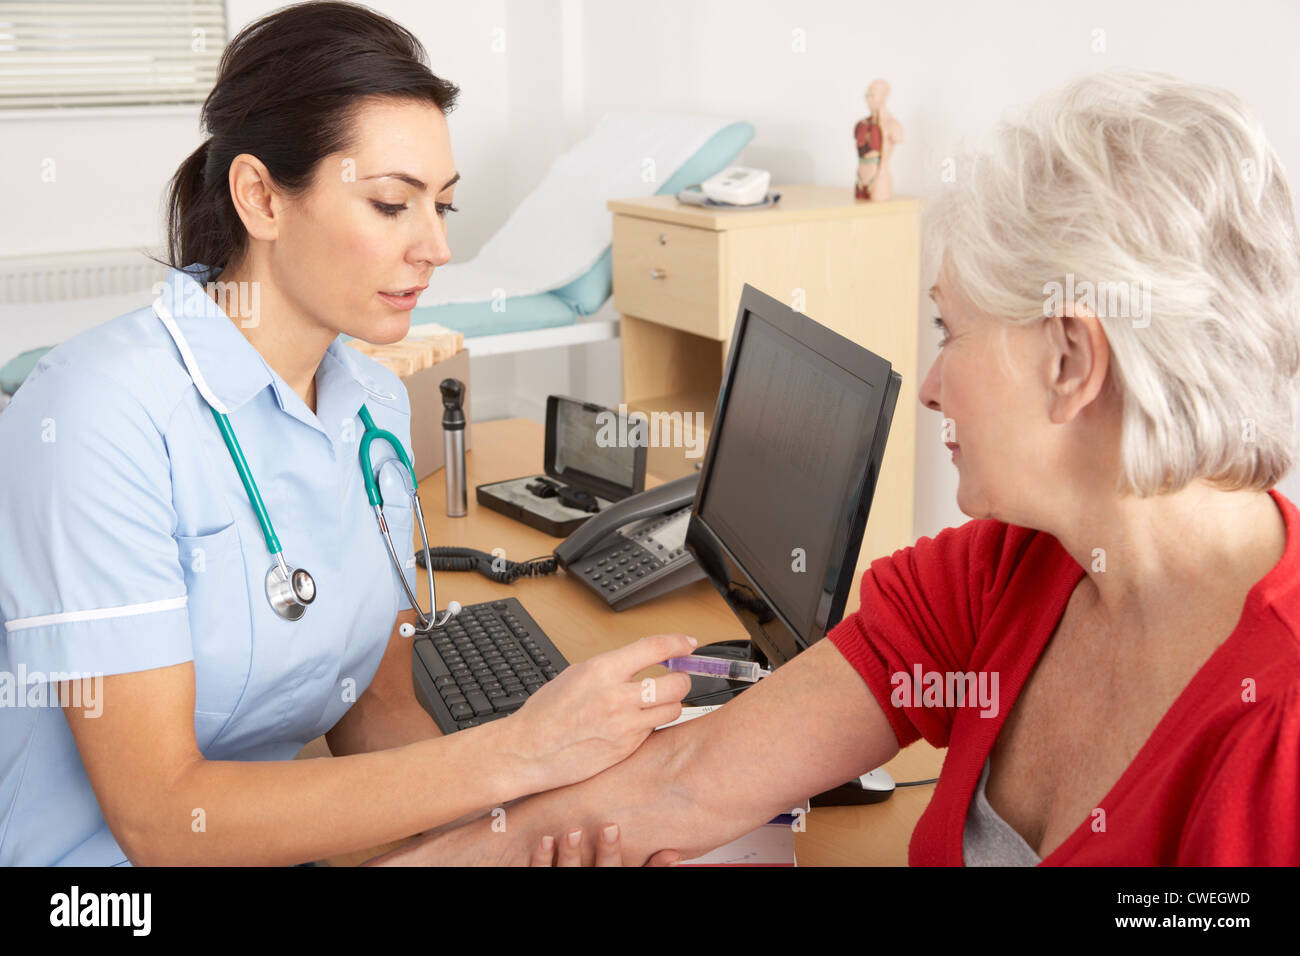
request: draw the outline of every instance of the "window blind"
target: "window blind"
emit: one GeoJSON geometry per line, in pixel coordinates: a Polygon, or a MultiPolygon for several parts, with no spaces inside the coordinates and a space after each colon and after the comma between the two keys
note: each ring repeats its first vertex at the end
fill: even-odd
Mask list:
{"type": "Polygon", "coordinates": [[[51,107],[113,106],[201,103],[215,82],[218,61],[226,41],[225,14],[222,0],[43,0],[39,2],[0,1],[0,110],[51,107]]]}

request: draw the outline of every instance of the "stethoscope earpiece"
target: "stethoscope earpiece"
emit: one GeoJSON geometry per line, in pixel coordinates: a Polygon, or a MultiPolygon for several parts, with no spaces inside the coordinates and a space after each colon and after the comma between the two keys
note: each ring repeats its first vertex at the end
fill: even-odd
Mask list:
{"type": "MultiPolygon", "coordinates": [[[[407,622],[402,623],[399,627],[399,635],[408,638],[414,636],[418,630],[421,634],[426,634],[435,629],[443,627],[453,617],[459,614],[462,609],[460,603],[452,599],[449,603],[440,620],[431,621],[425,626],[417,627],[407,622]]],[[[417,607],[417,613],[421,613],[417,607]]]]}

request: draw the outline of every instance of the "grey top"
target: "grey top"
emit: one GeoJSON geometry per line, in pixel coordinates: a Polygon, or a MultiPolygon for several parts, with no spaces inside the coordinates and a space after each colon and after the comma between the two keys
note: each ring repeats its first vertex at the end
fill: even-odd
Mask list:
{"type": "Polygon", "coordinates": [[[968,813],[963,834],[963,861],[966,866],[1035,866],[1042,860],[1013,827],[1003,820],[990,805],[986,796],[986,786],[990,771],[990,763],[986,758],[968,813]]]}

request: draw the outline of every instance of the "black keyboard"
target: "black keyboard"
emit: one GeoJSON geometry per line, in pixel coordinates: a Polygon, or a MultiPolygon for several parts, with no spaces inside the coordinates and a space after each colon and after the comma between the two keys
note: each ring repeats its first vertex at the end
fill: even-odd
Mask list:
{"type": "Polygon", "coordinates": [[[530,695],[569,664],[515,597],[465,607],[443,627],[414,638],[413,671],[418,698],[445,734],[503,717],[519,709],[530,695]]]}

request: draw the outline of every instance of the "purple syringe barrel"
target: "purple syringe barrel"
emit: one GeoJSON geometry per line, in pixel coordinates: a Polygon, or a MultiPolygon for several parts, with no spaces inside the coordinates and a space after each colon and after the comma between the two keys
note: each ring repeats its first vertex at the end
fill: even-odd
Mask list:
{"type": "Polygon", "coordinates": [[[757,662],[736,660],[696,655],[669,658],[664,664],[669,670],[705,676],[714,676],[727,679],[754,682],[764,675],[757,662]]]}

